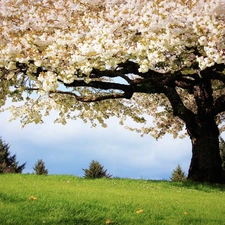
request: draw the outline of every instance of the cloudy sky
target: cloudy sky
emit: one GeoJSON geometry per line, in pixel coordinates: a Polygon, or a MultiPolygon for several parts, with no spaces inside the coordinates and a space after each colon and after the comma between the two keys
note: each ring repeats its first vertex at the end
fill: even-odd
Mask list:
{"type": "Polygon", "coordinates": [[[191,144],[189,138],[183,139],[174,139],[168,135],[157,141],[150,136],[146,136],[142,137],[137,133],[129,131],[119,125],[117,119],[110,119],[107,128],[103,128],[99,126],[96,128],[91,128],[89,124],[85,124],[81,121],[68,121],[67,125],[53,124],[53,118],[47,117],[44,124],[37,125],[33,124],[28,125],[22,129],[19,121],[8,122],[9,117],[9,113],[1,113],[0,120],[0,124],[1,130],[0,135],[5,142],[10,144],[10,150],[11,154],[16,154],[17,158],[20,164],[27,162],[26,167],[22,173],[32,173],[34,164],[40,159],[44,161],[47,169],[49,170],[49,174],[70,174],[80,176],[84,175],[82,168],[87,168],[92,160],[97,160],[103,165],[105,169],[115,177],[123,177],[149,179],[169,179],[173,170],[179,163],[184,171],[187,173],[191,157],[191,144]]]}

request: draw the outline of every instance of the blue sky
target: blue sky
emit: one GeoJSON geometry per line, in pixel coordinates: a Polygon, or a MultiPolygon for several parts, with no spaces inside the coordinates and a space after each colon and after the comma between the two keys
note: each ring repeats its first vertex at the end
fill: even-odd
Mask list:
{"type": "Polygon", "coordinates": [[[50,116],[45,118],[44,124],[31,124],[22,129],[19,121],[8,122],[10,114],[6,112],[1,114],[0,119],[1,130],[0,135],[5,142],[10,144],[10,150],[11,154],[16,154],[17,160],[21,163],[27,162],[26,167],[22,173],[32,173],[34,164],[40,159],[44,161],[47,169],[49,170],[49,174],[70,174],[80,176],[84,175],[82,168],[87,168],[92,160],[96,160],[100,162],[109,173],[116,177],[122,177],[150,179],[169,179],[173,170],[179,163],[184,171],[187,173],[191,157],[191,144],[189,138],[183,139],[174,139],[167,134],[164,138],[157,141],[149,135],[142,137],[137,133],[129,131],[119,125],[117,119],[113,118],[108,121],[108,127],[103,129],[100,125],[95,128],[91,128],[89,124],[85,124],[81,121],[68,121],[67,125],[55,124],[53,122],[54,118],[50,116]]]}

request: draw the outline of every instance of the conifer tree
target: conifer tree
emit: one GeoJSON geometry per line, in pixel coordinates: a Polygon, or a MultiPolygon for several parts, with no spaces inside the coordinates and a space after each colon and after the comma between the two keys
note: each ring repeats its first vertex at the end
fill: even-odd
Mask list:
{"type": "Polygon", "coordinates": [[[18,162],[16,160],[16,156],[15,154],[11,156],[11,154],[9,150],[10,146],[2,140],[1,136],[0,139],[0,173],[22,173],[22,171],[25,167],[26,163],[22,164],[23,165],[18,165],[18,162]]]}
{"type": "Polygon", "coordinates": [[[45,164],[42,159],[39,159],[33,168],[35,172],[35,174],[40,175],[47,175],[48,174],[48,170],[46,169],[45,164]]]}
{"type": "Polygon", "coordinates": [[[180,165],[178,163],[178,167],[177,165],[176,169],[173,170],[172,175],[170,179],[172,180],[170,181],[184,181],[186,178],[186,176],[182,169],[180,165]]]}
{"type": "Polygon", "coordinates": [[[98,178],[103,178],[101,177],[111,178],[112,176],[112,175],[107,173],[107,170],[104,169],[104,165],[103,167],[98,161],[92,160],[92,162],[90,164],[89,169],[83,169],[85,173],[84,178],[93,178],[91,179],[98,178]]]}

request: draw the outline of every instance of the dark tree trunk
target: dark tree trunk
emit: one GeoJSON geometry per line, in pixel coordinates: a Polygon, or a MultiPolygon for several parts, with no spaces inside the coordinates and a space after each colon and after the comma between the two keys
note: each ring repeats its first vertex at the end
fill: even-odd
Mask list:
{"type": "Polygon", "coordinates": [[[196,101],[197,109],[195,113],[185,107],[181,99],[176,90],[172,87],[165,87],[165,93],[171,104],[173,108],[174,116],[177,116],[185,122],[186,128],[191,140],[192,144],[192,157],[188,175],[188,179],[199,182],[221,183],[225,183],[225,179],[224,172],[222,168],[222,161],[220,156],[219,145],[219,130],[215,120],[216,115],[213,101],[211,84],[208,80],[200,79],[197,86],[196,84],[193,88],[193,93],[196,101]]]}
{"type": "Polygon", "coordinates": [[[199,182],[222,183],[224,183],[224,172],[222,168],[222,161],[220,156],[219,145],[219,130],[214,118],[205,118],[197,119],[197,115],[187,126],[187,130],[190,136],[192,144],[192,157],[188,175],[188,179],[199,182]]]}

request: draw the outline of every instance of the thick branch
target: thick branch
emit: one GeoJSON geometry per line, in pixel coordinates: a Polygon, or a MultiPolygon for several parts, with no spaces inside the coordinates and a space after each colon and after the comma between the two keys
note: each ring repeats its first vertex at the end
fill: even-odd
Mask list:
{"type": "Polygon", "coordinates": [[[201,75],[205,77],[206,78],[210,79],[214,79],[221,80],[223,82],[225,82],[225,77],[223,72],[225,69],[225,64],[215,64],[215,65],[211,67],[207,67],[207,68],[201,71],[201,75]]]}
{"type": "Polygon", "coordinates": [[[123,72],[119,70],[117,71],[109,70],[101,71],[97,69],[93,69],[91,74],[90,77],[91,78],[98,78],[105,77],[114,78],[119,77],[123,79],[128,83],[130,83],[128,84],[132,83],[132,81],[129,77],[122,73],[123,72]]]}
{"type": "Polygon", "coordinates": [[[124,92],[128,96],[132,96],[132,95],[134,92],[133,87],[129,85],[122,84],[116,83],[107,82],[99,81],[91,81],[87,83],[85,81],[81,80],[75,80],[75,81],[69,84],[63,84],[67,87],[91,87],[100,89],[105,90],[112,90],[112,89],[116,90],[120,90],[124,92]]]}
{"type": "Polygon", "coordinates": [[[174,116],[178,116],[181,119],[186,123],[194,116],[194,113],[190,110],[185,107],[180,97],[175,88],[176,87],[165,87],[165,91],[164,93],[169,100],[172,106],[173,110],[173,112],[174,116]]]}
{"type": "Polygon", "coordinates": [[[217,98],[214,104],[215,114],[216,115],[220,113],[225,111],[225,95],[221,95],[221,96],[217,98]]]}
{"type": "Polygon", "coordinates": [[[70,92],[62,91],[53,91],[49,93],[52,94],[58,94],[69,95],[75,97],[76,100],[83,102],[93,102],[105,100],[110,99],[127,98],[131,98],[131,96],[129,96],[125,93],[116,93],[110,94],[99,96],[79,96],[74,93],[70,92]]]}

